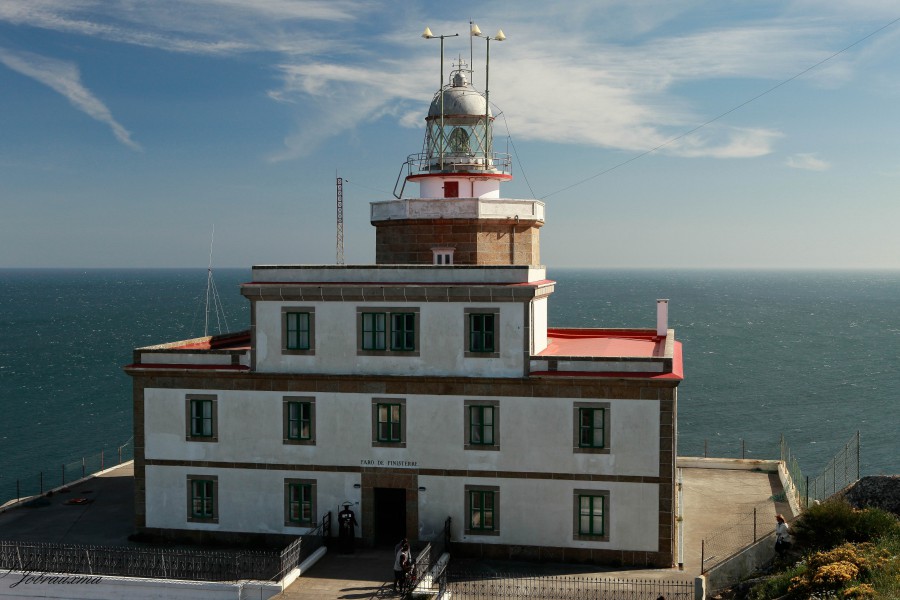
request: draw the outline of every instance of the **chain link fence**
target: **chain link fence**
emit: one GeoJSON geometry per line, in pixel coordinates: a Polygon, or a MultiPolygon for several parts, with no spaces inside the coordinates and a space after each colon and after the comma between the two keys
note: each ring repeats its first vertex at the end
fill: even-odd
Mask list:
{"type": "MultiPolygon", "coordinates": [[[[804,475],[798,460],[782,436],[781,441],[781,460],[788,474],[785,493],[793,495],[802,510],[814,501],[821,502],[842,490],[860,478],[860,439],[858,431],[829,462],[820,475],[812,479],[804,475]]],[[[702,572],[706,572],[711,568],[723,562],[751,544],[773,532],[775,527],[776,502],[785,501],[786,497],[779,495],[755,507],[751,510],[734,516],[729,525],[707,535],[701,542],[701,554],[702,572]]]]}
{"type": "Polygon", "coordinates": [[[50,490],[61,487],[88,476],[133,459],[134,455],[133,437],[123,444],[109,449],[104,449],[95,454],[61,464],[57,467],[43,470],[30,477],[8,481],[0,479],[3,485],[0,491],[0,506],[23,499],[41,495],[50,490]]]}

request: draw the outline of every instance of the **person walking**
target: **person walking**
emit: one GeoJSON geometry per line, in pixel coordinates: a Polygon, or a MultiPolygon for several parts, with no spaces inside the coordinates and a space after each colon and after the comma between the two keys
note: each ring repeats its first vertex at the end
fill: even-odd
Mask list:
{"type": "Polygon", "coordinates": [[[791,547],[792,539],[789,532],[789,528],[782,514],[776,514],[776,526],[775,531],[776,535],[775,550],[779,556],[783,556],[789,549],[791,547]]]}

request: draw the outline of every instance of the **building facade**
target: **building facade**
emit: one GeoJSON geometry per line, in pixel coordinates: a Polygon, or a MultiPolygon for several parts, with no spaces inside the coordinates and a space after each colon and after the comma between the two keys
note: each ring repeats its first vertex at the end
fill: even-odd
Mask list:
{"type": "Polygon", "coordinates": [[[509,158],[491,151],[492,116],[462,68],[437,93],[429,111],[423,153],[408,157],[403,185],[395,199],[371,204],[371,220],[376,229],[376,264],[364,266],[324,265],[258,265],[240,291],[251,304],[250,331],[139,348],[127,370],[134,382],[136,526],[145,535],[202,541],[270,540],[310,532],[326,513],[349,503],[356,514],[358,544],[393,544],[402,537],[419,540],[437,536],[450,516],[454,552],[462,555],[668,567],[674,563],[674,487],[677,387],[682,378],[680,345],[666,325],[667,303],[659,301],[656,327],[645,329],[569,329],[548,327],[548,301],[555,287],[540,262],[539,230],[544,221],[544,204],[536,200],[502,199],[499,186],[510,179],[509,158]],[[407,184],[420,186],[416,199],[403,196],[407,184]]]}

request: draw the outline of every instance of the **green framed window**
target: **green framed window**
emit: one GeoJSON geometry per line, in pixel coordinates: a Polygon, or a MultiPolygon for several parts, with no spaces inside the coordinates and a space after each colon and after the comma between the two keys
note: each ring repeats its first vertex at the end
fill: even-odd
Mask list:
{"type": "Polygon", "coordinates": [[[391,351],[415,351],[415,313],[391,313],[391,351]]]}
{"type": "Polygon", "coordinates": [[[215,518],[215,481],[206,479],[193,479],[190,481],[191,489],[191,517],[195,519],[211,519],[215,518]]]}
{"type": "Polygon", "coordinates": [[[495,526],[495,492],[484,490],[469,490],[469,510],[468,521],[469,529],[474,532],[489,532],[494,530],[495,526]]]}
{"type": "Polygon", "coordinates": [[[606,417],[606,408],[578,408],[578,445],[582,448],[606,448],[606,433],[605,429],[606,417]]]}
{"type": "Polygon", "coordinates": [[[313,488],[312,484],[306,483],[289,483],[287,487],[288,489],[288,521],[295,524],[312,524],[314,520],[313,509],[313,488]]]}
{"type": "Polygon", "coordinates": [[[214,401],[210,399],[195,399],[190,399],[190,437],[199,437],[210,438],[214,437],[214,401]]]}
{"type": "Polygon", "coordinates": [[[607,497],[604,495],[578,495],[578,524],[577,533],[581,536],[587,536],[606,537],[606,505],[607,497]]]}
{"type": "Polygon", "coordinates": [[[285,331],[286,335],[285,346],[287,350],[309,350],[311,347],[311,324],[310,313],[306,312],[289,312],[285,314],[286,323],[286,327],[285,331]]]}
{"type": "Polygon", "coordinates": [[[469,352],[495,352],[495,314],[491,313],[469,313],[469,352]]]}
{"type": "Polygon", "coordinates": [[[483,405],[468,405],[469,415],[469,444],[474,445],[494,445],[495,441],[494,430],[494,417],[495,407],[483,405]]]}
{"type": "Polygon", "coordinates": [[[362,350],[386,350],[386,313],[362,313],[362,350]]]}
{"type": "Polygon", "coordinates": [[[401,404],[393,404],[377,403],[376,441],[386,443],[397,443],[402,442],[402,410],[403,408],[401,404]]]}
{"type": "Polygon", "coordinates": [[[287,404],[287,438],[290,440],[308,440],[312,439],[312,402],[289,401],[287,404]]]}

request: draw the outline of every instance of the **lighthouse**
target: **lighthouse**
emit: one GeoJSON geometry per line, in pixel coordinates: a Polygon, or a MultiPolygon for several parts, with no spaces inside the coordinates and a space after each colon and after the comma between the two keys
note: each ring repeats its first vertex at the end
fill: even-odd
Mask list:
{"type": "Polygon", "coordinates": [[[355,545],[393,548],[399,538],[448,548],[452,556],[671,567],[675,557],[675,468],[677,388],[683,377],[681,349],[661,307],[656,327],[620,329],[553,327],[549,302],[556,285],[540,263],[539,232],[544,222],[544,204],[538,200],[504,198],[501,186],[512,179],[510,156],[494,151],[494,106],[472,83],[472,71],[460,60],[433,96],[426,115],[422,150],[405,158],[392,198],[370,204],[370,219],[376,230],[376,264],[257,264],[240,292],[250,304],[250,328],[246,331],[138,348],[126,371],[133,379],[135,439],[135,527],[144,535],[168,540],[240,544],[293,543],[297,536],[312,536],[348,503],[356,514],[355,545]]]}
{"type": "Polygon", "coordinates": [[[544,204],[537,200],[502,198],[501,184],[512,179],[510,154],[494,151],[494,117],[486,95],[476,90],[470,81],[471,71],[461,60],[434,96],[425,119],[425,133],[422,151],[408,156],[403,164],[394,189],[395,200],[371,203],[371,223],[376,227],[376,263],[381,264],[487,265],[540,265],[539,231],[544,222],[544,204]],[[418,187],[418,197],[405,197],[408,192],[415,192],[418,187]]]}

